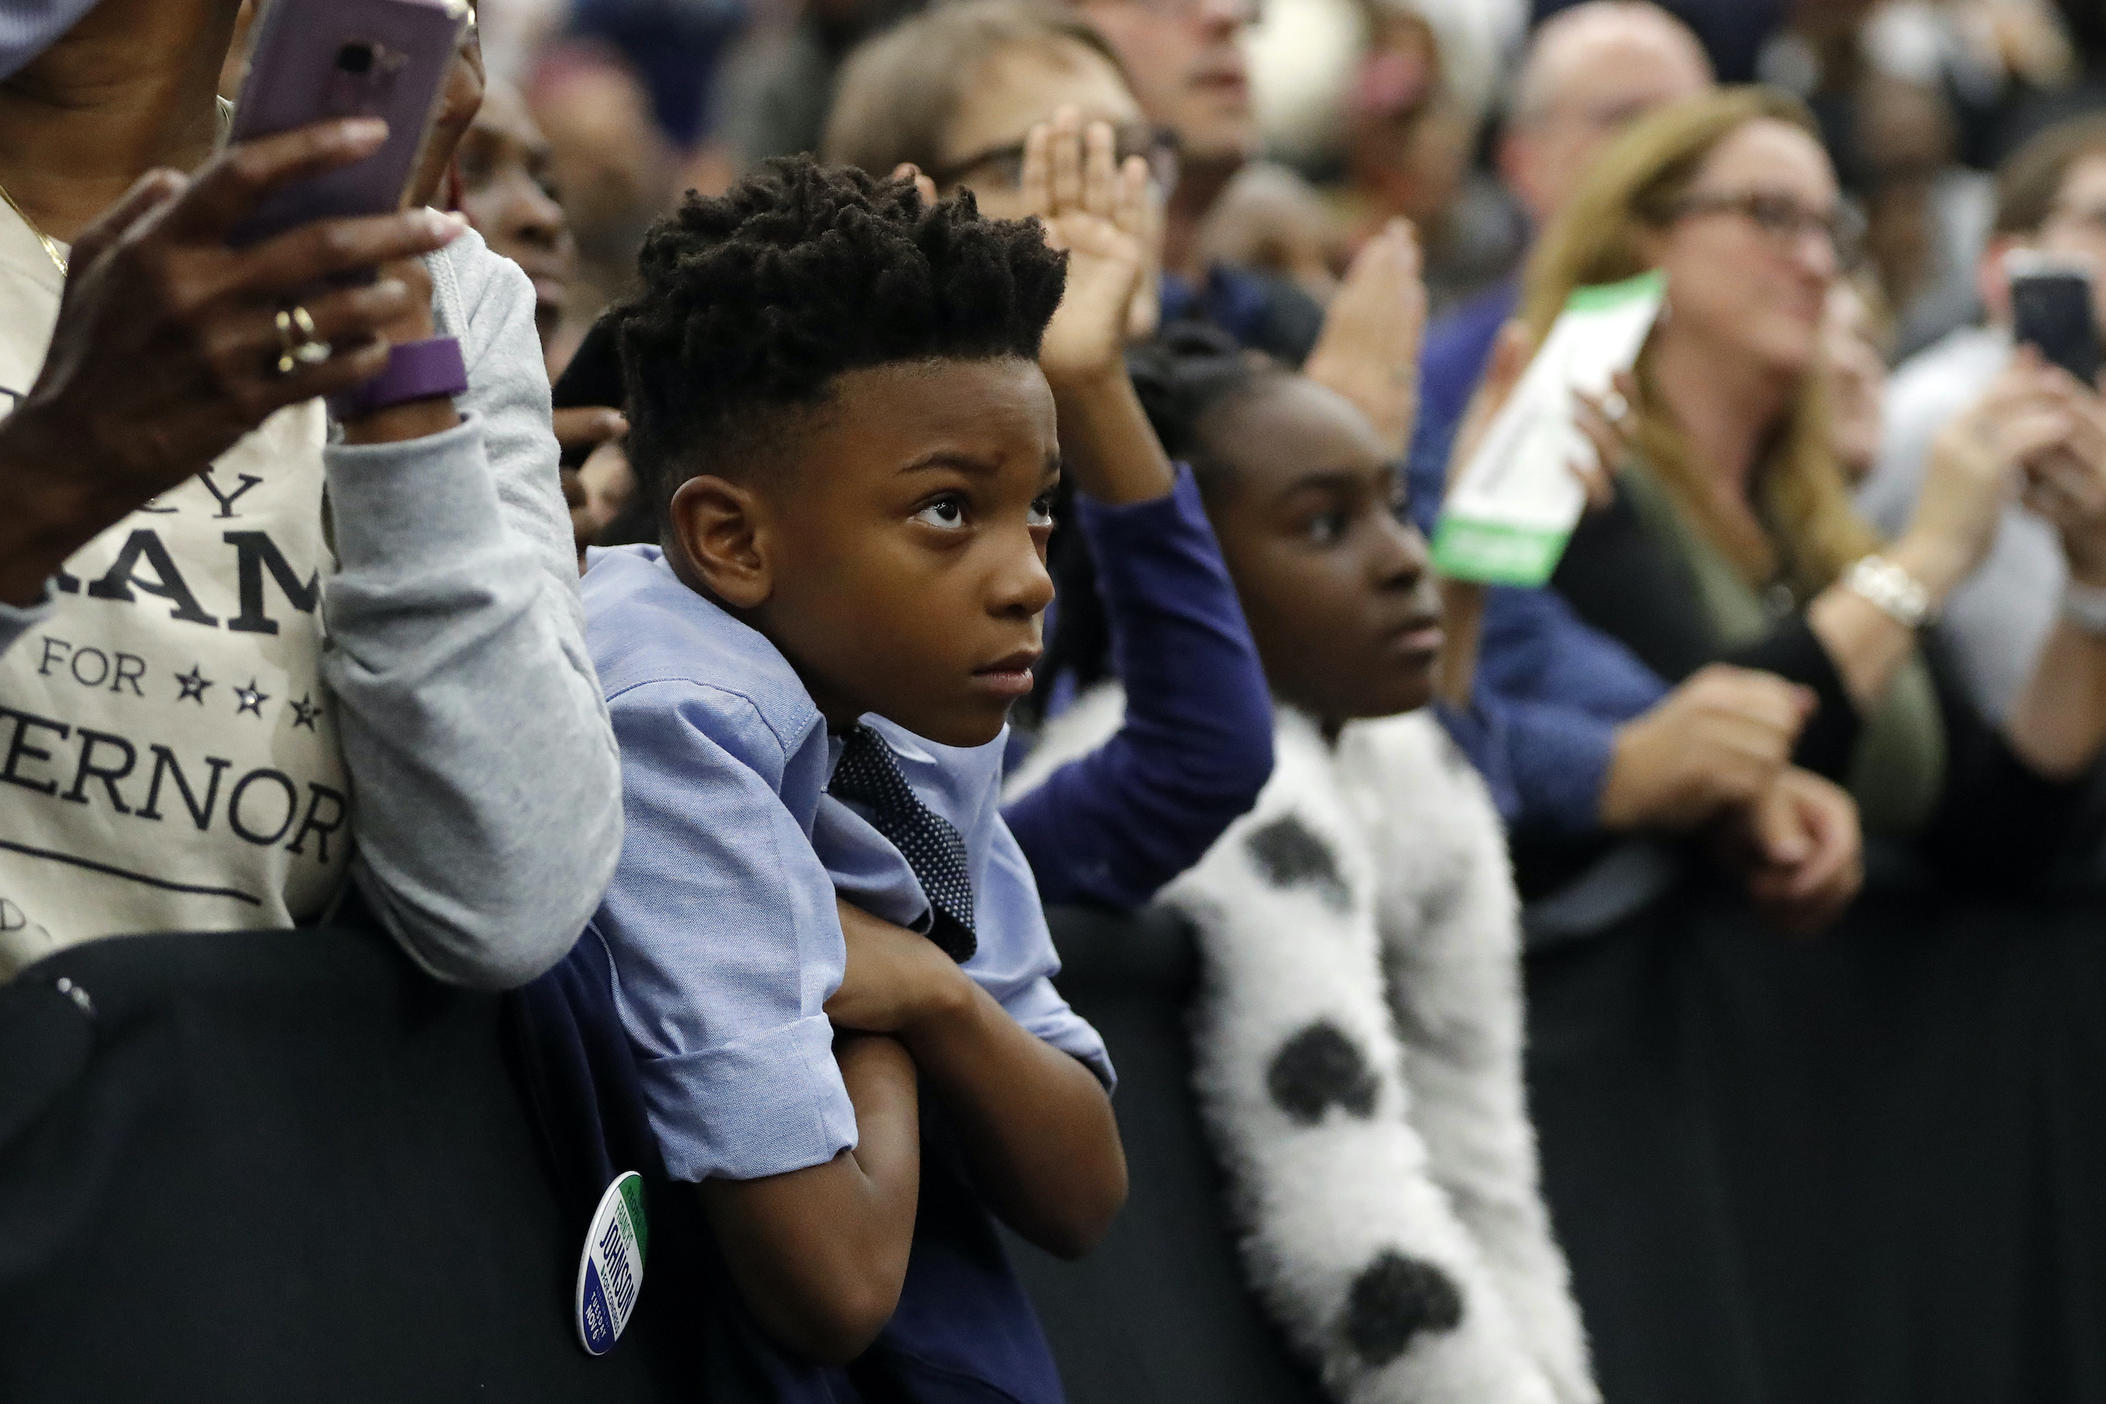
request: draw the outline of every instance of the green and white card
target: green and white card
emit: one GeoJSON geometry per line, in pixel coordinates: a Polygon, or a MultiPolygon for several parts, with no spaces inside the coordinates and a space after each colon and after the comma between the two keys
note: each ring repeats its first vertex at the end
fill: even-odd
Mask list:
{"type": "Polygon", "coordinates": [[[1575,289],[1510,398],[1450,489],[1436,527],[1432,556],[1437,567],[1449,577],[1490,584],[1536,587],[1549,580],[1585,507],[1585,495],[1570,466],[1593,452],[1574,415],[1574,391],[1605,394],[1615,374],[1633,366],[1663,304],[1665,279],[1657,270],[1619,283],[1575,289]]]}

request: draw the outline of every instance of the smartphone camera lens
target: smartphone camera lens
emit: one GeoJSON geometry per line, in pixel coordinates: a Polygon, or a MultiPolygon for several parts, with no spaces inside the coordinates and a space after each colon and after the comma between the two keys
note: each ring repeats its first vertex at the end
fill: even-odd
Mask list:
{"type": "Polygon", "coordinates": [[[343,46],[336,56],[336,67],[343,72],[355,76],[362,76],[371,71],[375,58],[374,49],[369,43],[351,43],[343,46]]]}

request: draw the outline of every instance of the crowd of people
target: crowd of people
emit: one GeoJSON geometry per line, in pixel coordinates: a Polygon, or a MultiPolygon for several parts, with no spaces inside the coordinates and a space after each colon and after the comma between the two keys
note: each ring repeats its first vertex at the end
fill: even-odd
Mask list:
{"type": "MultiPolygon", "coordinates": [[[[2106,29],[2075,0],[934,0],[484,0],[465,28],[400,210],[243,235],[274,192],[373,156],[386,127],[349,118],[233,141],[258,0],[38,0],[0,7],[0,1304],[0,1396],[31,1400],[250,1396],[457,1398],[445,1333],[392,1345],[345,1282],[514,1341],[517,1397],[1056,1403],[1079,1341],[1045,1331],[1016,1255],[1080,1260],[1132,1223],[1161,1146],[1118,1097],[1121,1049],[1063,989],[1049,910],[1171,914],[1192,943],[1188,1086],[1239,1279],[1311,1397],[1349,1404],[2106,1400],[2106,957],[2106,394],[2018,333],[2013,257],[2082,270],[2106,325],[2106,29]],[[1588,509],[1543,587],[1442,579],[1428,557],[1446,493],[1576,291],[1655,273],[1664,310],[1614,391],[1574,399],[1588,509]],[[191,1233],[240,1175],[300,1213],[301,1178],[347,1166],[359,1189],[296,1240],[243,1234],[239,1290],[300,1327],[258,1343],[202,1308],[191,1233]],[[489,1263],[532,1256],[536,1195],[572,1245],[570,1323],[489,1263]],[[473,1164],[506,1183],[510,1210],[389,1189],[473,1164]],[[158,1318],[118,1365],[80,1352],[118,1299],[158,1318]],[[422,1266],[389,1256],[442,1218],[466,1234],[422,1266]],[[612,1347],[650,1378],[569,1373],[612,1347]]],[[[1088,1286],[1189,1333],[1198,1307],[1088,1286]]],[[[1121,1401],[1192,1389],[1138,1372],[1121,1401]]]]}

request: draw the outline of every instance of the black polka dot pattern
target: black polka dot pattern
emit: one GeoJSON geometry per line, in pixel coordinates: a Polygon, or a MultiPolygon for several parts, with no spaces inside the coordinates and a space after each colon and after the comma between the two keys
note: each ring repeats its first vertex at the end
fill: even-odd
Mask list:
{"type": "Polygon", "coordinates": [[[1438,1267],[1395,1251],[1386,1251],[1358,1275],[1351,1287],[1342,1328],[1347,1341],[1363,1362],[1372,1367],[1381,1367],[1401,1356],[1423,1332],[1450,1332],[1462,1323],[1464,1308],[1458,1284],[1438,1267]]]}
{"type": "Polygon", "coordinates": [[[1245,844],[1262,877],[1274,887],[1285,888],[1312,886],[1327,905],[1343,913],[1351,908],[1351,892],[1342,876],[1334,850],[1299,819],[1290,814],[1262,826],[1249,833],[1245,844]]]}
{"type": "Polygon", "coordinates": [[[1321,1020],[1302,1030],[1281,1047],[1268,1068],[1267,1087],[1273,1100],[1289,1117],[1308,1126],[1319,1123],[1329,1108],[1336,1105],[1363,1119],[1373,1116],[1379,1092],[1379,1082],[1359,1047],[1333,1024],[1321,1020]]]}
{"type": "Polygon", "coordinates": [[[911,789],[891,749],[873,728],[860,724],[849,734],[828,788],[834,795],[862,806],[871,824],[903,854],[935,912],[929,938],[960,964],[977,950],[973,900],[965,844],[957,828],[927,807],[911,789]]]}

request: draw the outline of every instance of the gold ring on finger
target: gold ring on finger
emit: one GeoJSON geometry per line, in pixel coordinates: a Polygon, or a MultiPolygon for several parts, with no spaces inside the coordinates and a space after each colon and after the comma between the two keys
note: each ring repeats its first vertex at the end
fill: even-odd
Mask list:
{"type": "Polygon", "coordinates": [[[276,363],[277,373],[281,376],[291,375],[301,366],[319,364],[329,359],[332,349],[318,338],[314,321],[303,306],[296,304],[275,313],[274,323],[279,339],[280,353],[276,363]]]}
{"type": "Polygon", "coordinates": [[[299,339],[295,323],[289,311],[280,309],[275,316],[274,323],[280,346],[280,353],[276,362],[276,370],[281,377],[292,374],[299,366],[298,353],[303,343],[299,339]]]}
{"type": "Polygon", "coordinates": [[[292,352],[294,359],[303,365],[317,365],[328,361],[332,354],[332,347],[318,336],[314,319],[303,305],[295,304],[288,310],[299,340],[292,352]]]}

